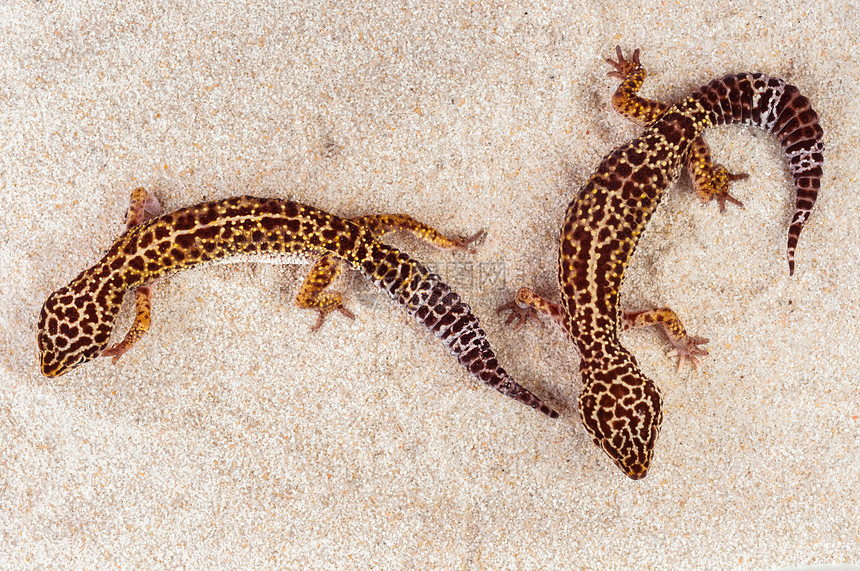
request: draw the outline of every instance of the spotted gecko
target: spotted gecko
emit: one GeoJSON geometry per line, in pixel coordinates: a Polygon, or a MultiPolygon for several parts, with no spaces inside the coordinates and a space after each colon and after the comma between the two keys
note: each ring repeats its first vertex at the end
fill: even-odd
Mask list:
{"type": "Polygon", "coordinates": [[[352,318],[339,293],[323,292],[341,271],[344,261],[368,278],[436,336],[472,375],[501,393],[554,418],[559,415],[509,376],[498,362],[484,332],[469,306],[437,275],[407,255],[379,241],[379,237],[393,230],[405,230],[438,247],[465,251],[483,232],[464,240],[447,238],[432,228],[404,215],[371,215],[347,220],[313,207],[286,200],[240,196],[195,205],[147,219],[147,213],[156,214],[161,207],[141,188],[132,193],[126,232],[117,239],[100,261],[48,297],[39,315],[37,339],[42,374],[55,377],[101,355],[118,358],[139,340],[151,324],[151,282],[182,270],[214,262],[255,260],[291,263],[315,258],[315,262],[296,299],[299,306],[319,311],[318,328],[327,314],[336,310],[352,318]],[[136,317],[124,340],[108,348],[107,344],[126,291],[135,291],[136,317]]]}
{"type": "Polygon", "coordinates": [[[608,74],[623,80],[613,98],[614,109],[646,128],[642,135],[609,153],[568,206],[561,232],[558,268],[561,304],[551,303],[526,287],[519,290],[515,300],[498,308],[510,312],[508,324],[516,320],[518,328],[540,311],[562,325],[579,351],[583,387],[579,400],[580,415],[590,437],[630,479],[641,479],[648,473],[662,420],[661,395],[655,383],[641,372],[634,356],[619,343],[618,332],[632,327],[660,324],[681,364],[687,359],[694,363],[708,352],[699,346],[709,340],[688,335],[676,314],[669,308],[624,313],[619,307],[619,293],[625,272],[640,237],[665,192],[684,167],[690,172],[696,193],[703,201],[717,200],[722,212],[726,202],[741,204],[728,194],[728,183],[746,176],[730,174],[723,166],[713,164],[701,133],[713,125],[741,123],[760,127],[777,137],[790,166],[796,192],[795,210],[788,232],[787,256],[790,274],[794,273],[794,255],[799,236],[814,205],[820,185],[823,160],[822,129],[808,99],[783,80],[758,73],[742,73],[713,80],[673,107],[637,96],[646,75],[637,49],[629,62],[616,47],[618,61],[607,60],[616,70],[608,74]]]}

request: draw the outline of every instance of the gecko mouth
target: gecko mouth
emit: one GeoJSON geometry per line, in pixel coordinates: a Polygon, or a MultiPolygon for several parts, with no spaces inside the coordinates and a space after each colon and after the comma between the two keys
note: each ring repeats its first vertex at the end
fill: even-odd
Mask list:
{"type": "Polygon", "coordinates": [[[626,472],[629,478],[633,480],[637,480],[642,479],[646,476],[648,471],[648,467],[640,466],[636,466],[627,469],[626,472]]]}

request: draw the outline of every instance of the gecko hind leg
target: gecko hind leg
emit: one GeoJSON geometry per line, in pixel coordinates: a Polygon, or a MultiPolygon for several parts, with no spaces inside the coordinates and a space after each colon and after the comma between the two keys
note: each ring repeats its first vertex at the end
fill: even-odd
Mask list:
{"type": "Polygon", "coordinates": [[[616,46],[618,61],[609,59],[605,61],[614,67],[616,71],[608,72],[607,76],[617,78],[622,80],[612,97],[612,105],[614,110],[633,123],[645,127],[649,126],[655,121],[670,107],[662,102],[646,99],[637,95],[647,75],[645,68],[639,63],[639,49],[634,50],[631,60],[626,60],[623,55],[620,46],[616,46]]]}
{"type": "MultiPolygon", "coordinates": [[[[295,299],[297,305],[302,308],[319,311],[319,318],[311,330],[316,331],[322,326],[327,315],[333,311],[338,311],[353,320],[355,315],[345,307],[342,294],[323,291],[342,273],[344,261],[332,254],[325,254],[315,262],[295,299]]],[[[485,234],[483,230],[467,238],[452,238],[444,235],[432,227],[418,221],[408,215],[400,214],[379,214],[352,218],[351,221],[366,229],[377,238],[398,230],[409,231],[418,238],[440,249],[465,251],[469,253],[476,252],[471,246],[485,234]]]]}
{"type": "Polygon", "coordinates": [[[408,231],[421,240],[438,248],[444,250],[464,251],[471,254],[475,254],[475,249],[470,246],[484,236],[485,231],[481,230],[469,237],[452,238],[444,235],[432,227],[418,221],[408,215],[400,214],[381,214],[377,215],[369,215],[351,219],[351,221],[367,229],[378,238],[395,231],[408,231]]]}
{"type": "Polygon", "coordinates": [[[708,351],[698,346],[709,342],[710,339],[688,335],[676,313],[668,307],[663,307],[649,310],[623,313],[622,329],[626,330],[636,327],[654,325],[660,325],[673,348],[667,355],[678,357],[678,370],[680,370],[684,362],[689,360],[697,370],[700,366],[699,357],[707,355],[708,351]]]}
{"type": "Polygon", "coordinates": [[[694,191],[703,203],[713,200],[717,200],[721,214],[726,211],[726,201],[743,209],[743,203],[729,194],[728,187],[730,182],[746,179],[749,175],[745,173],[732,174],[723,166],[719,164],[714,164],[711,158],[708,146],[701,137],[698,137],[691,146],[686,166],[693,182],[694,191]]]}
{"type": "Polygon", "coordinates": [[[554,320],[557,324],[562,325],[563,315],[559,305],[549,301],[527,287],[521,287],[514,300],[498,307],[496,311],[500,313],[506,311],[511,311],[505,322],[505,326],[515,322],[514,331],[519,331],[530,319],[540,324],[537,313],[545,314],[554,320]]]}
{"type": "Polygon", "coordinates": [[[343,261],[332,253],[326,253],[315,262],[300,289],[295,299],[296,304],[302,309],[312,309],[319,312],[318,320],[311,330],[316,332],[322,325],[327,315],[333,311],[338,311],[350,319],[354,319],[354,314],[344,307],[342,294],[335,292],[327,292],[323,291],[341,274],[343,267],[343,261]]]}
{"type": "MultiPolygon", "coordinates": [[[[123,340],[104,350],[100,356],[111,356],[113,365],[117,363],[120,357],[147,333],[151,325],[152,287],[152,282],[135,289],[135,319],[123,340]]],[[[160,214],[161,207],[157,199],[143,188],[137,188],[132,191],[126,220],[127,230],[140,224],[150,217],[160,214]]]]}

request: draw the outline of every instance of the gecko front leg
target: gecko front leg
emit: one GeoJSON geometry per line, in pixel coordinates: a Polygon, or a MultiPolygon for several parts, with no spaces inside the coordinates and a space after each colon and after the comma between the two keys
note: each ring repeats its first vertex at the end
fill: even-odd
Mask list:
{"type": "MultiPolygon", "coordinates": [[[[102,351],[101,356],[111,356],[113,365],[117,363],[121,356],[126,352],[147,333],[151,325],[152,291],[152,282],[135,289],[135,319],[123,340],[102,351]]],[[[157,199],[143,188],[137,188],[131,192],[130,201],[126,222],[127,229],[137,226],[149,218],[160,214],[161,208],[157,199]]]]}

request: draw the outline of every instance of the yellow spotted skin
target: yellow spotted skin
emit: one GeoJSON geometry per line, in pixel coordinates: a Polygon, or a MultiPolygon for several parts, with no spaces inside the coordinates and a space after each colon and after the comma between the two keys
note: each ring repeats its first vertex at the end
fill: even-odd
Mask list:
{"type": "Polygon", "coordinates": [[[317,260],[298,297],[299,306],[320,310],[319,327],[325,314],[335,309],[352,316],[343,306],[341,295],[323,292],[339,272],[343,263],[350,265],[383,290],[421,324],[431,331],[472,375],[492,388],[553,418],[559,415],[511,378],[499,364],[482,328],[466,303],[434,273],[407,255],[379,241],[380,235],[393,230],[407,230],[442,248],[468,250],[468,244],[482,233],[465,240],[450,239],[405,215],[384,215],[345,219],[313,207],[286,200],[241,196],[194,205],[144,221],[145,192],[139,189],[132,194],[127,231],[119,237],[100,261],[48,297],[39,315],[37,339],[42,373],[49,377],[56,377],[103,354],[117,358],[133,346],[150,327],[150,286],[156,280],[199,265],[230,260],[280,259],[289,262],[297,257],[317,260]],[[106,349],[125,292],[135,291],[136,317],[128,335],[120,343],[106,349]]]}
{"type": "Polygon", "coordinates": [[[520,326],[532,310],[546,313],[562,324],[579,351],[583,388],[579,400],[581,418],[591,438],[630,479],[641,479],[648,473],[662,420],[662,400],[658,386],[641,372],[634,356],[619,343],[618,332],[629,327],[661,324],[681,362],[707,353],[698,346],[708,340],[687,335],[676,314],[667,308],[627,313],[620,310],[619,294],[625,272],[636,246],[651,217],[668,188],[684,166],[705,179],[706,198],[735,202],[726,192],[727,182],[736,176],[712,165],[701,132],[716,124],[743,123],[758,126],[774,134],[783,146],[796,186],[795,212],[789,228],[788,255],[790,274],[794,269],[794,252],[798,238],[815,201],[820,184],[823,159],[822,130],[808,100],[784,81],[761,74],[736,74],[712,81],[672,107],[635,97],[645,76],[636,51],[631,61],[625,60],[618,48],[618,62],[610,61],[623,81],[612,104],[630,118],[647,127],[642,135],[609,153],[569,205],[561,231],[558,270],[561,304],[553,304],[524,287],[514,302],[499,309],[512,310],[511,320],[518,317],[520,326]]]}
{"type": "MultiPolygon", "coordinates": [[[[658,120],[670,107],[662,102],[641,98],[638,93],[647,75],[639,60],[639,50],[634,51],[631,60],[626,60],[618,46],[616,50],[618,60],[605,60],[616,69],[607,75],[623,80],[612,97],[613,108],[624,117],[641,126],[648,127],[658,120]]],[[[730,182],[745,179],[748,175],[744,173],[736,174],[729,173],[725,167],[712,163],[709,149],[702,136],[698,136],[693,142],[689,150],[686,166],[692,180],[695,192],[702,202],[717,200],[721,212],[725,212],[727,202],[743,207],[740,201],[729,195],[728,188],[730,182]]]]}

